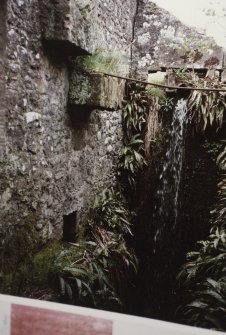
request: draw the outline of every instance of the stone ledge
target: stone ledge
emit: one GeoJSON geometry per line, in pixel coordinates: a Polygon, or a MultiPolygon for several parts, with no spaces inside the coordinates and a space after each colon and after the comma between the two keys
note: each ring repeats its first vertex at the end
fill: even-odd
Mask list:
{"type": "Polygon", "coordinates": [[[96,14],[95,4],[90,0],[78,0],[72,2],[68,0],[40,0],[42,33],[43,40],[45,41],[46,45],[54,46],[55,48],[64,50],[64,53],[69,54],[86,54],[95,51],[91,37],[93,19],[96,14]]]}
{"type": "Polygon", "coordinates": [[[69,96],[69,105],[73,105],[88,106],[96,108],[114,110],[121,108],[124,95],[125,85],[125,80],[120,79],[106,76],[102,74],[82,73],[76,73],[74,72],[71,77],[70,83],[69,96]]]}

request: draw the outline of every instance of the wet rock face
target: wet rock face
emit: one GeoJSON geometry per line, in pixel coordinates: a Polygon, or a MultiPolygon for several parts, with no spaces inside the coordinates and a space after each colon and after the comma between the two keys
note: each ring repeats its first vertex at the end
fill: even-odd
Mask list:
{"type": "Polygon", "coordinates": [[[216,68],[222,68],[223,51],[221,47],[217,46],[213,39],[209,38],[193,29],[186,26],[164,9],[160,8],[152,2],[148,0],[141,0],[139,4],[135,27],[135,42],[133,45],[133,67],[135,72],[145,76],[150,69],[158,69],[162,67],[177,67],[182,68],[188,66],[198,68],[205,68],[212,65],[216,68]]]}
{"type": "MultiPolygon", "coordinates": [[[[67,45],[83,52],[90,52],[96,48],[106,48],[109,52],[116,49],[130,55],[130,46],[132,38],[132,24],[136,1],[65,1],[7,0],[7,17],[5,11],[3,21],[7,29],[7,45],[0,44],[0,59],[2,64],[4,52],[6,73],[5,88],[6,109],[4,124],[6,139],[2,146],[4,153],[0,158],[0,234],[9,231],[13,234],[15,226],[32,227],[43,240],[62,237],[63,216],[73,212],[78,212],[78,225],[85,220],[89,202],[94,196],[114,184],[118,150],[121,145],[122,135],[120,104],[110,100],[109,107],[104,100],[100,111],[97,104],[86,110],[76,104],[69,111],[68,104],[69,80],[68,59],[67,45]],[[63,41],[57,47],[49,42],[54,40],[63,41]]],[[[2,96],[2,86],[0,82],[0,95],[2,96]]],[[[0,38],[5,35],[0,30],[0,38]]],[[[123,95],[123,86],[119,94],[123,95]]]]}

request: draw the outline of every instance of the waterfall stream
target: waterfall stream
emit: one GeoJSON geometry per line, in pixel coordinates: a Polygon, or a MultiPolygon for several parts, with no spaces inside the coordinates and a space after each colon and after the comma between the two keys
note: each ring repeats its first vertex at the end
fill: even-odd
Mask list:
{"type": "Polygon", "coordinates": [[[184,150],[185,150],[185,139],[187,120],[187,109],[186,100],[180,99],[177,103],[172,115],[172,120],[168,130],[166,148],[166,152],[162,160],[162,165],[156,195],[155,207],[152,219],[153,229],[153,251],[151,264],[151,268],[153,288],[150,294],[154,303],[155,317],[159,317],[172,308],[171,304],[175,294],[174,287],[176,273],[178,253],[180,246],[180,239],[177,226],[179,220],[180,202],[179,198],[182,175],[184,150]]]}
{"type": "Polygon", "coordinates": [[[140,265],[136,284],[138,291],[134,300],[135,310],[139,305],[143,307],[140,315],[168,321],[178,321],[176,311],[183,301],[184,297],[176,279],[182,265],[185,261],[186,253],[192,249],[197,238],[202,239],[208,232],[209,215],[206,209],[211,207],[215,200],[217,189],[216,190],[217,171],[212,159],[203,145],[206,139],[192,135],[192,128],[188,123],[187,103],[186,99],[180,99],[172,112],[164,115],[160,150],[156,154],[155,161],[148,171],[142,185],[147,192],[140,197],[144,199],[136,225],[136,232],[137,244],[135,245],[140,265]]]}
{"type": "Polygon", "coordinates": [[[176,227],[178,216],[178,200],[181,177],[183,163],[183,159],[185,132],[187,121],[187,111],[186,100],[180,99],[177,104],[173,113],[172,120],[168,135],[168,141],[166,154],[163,163],[162,171],[159,178],[159,187],[157,191],[157,202],[156,211],[154,215],[156,224],[157,224],[156,231],[154,238],[154,244],[159,243],[166,226],[166,225],[170,224],[170,228],[173,229],[176,227]]]}

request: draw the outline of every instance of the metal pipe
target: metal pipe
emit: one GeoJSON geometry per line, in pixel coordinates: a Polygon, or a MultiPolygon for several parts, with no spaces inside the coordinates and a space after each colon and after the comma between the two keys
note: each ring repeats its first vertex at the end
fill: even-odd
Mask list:
{"type": "Polygon", "coordinates": [[[168,86],[168,85],[152,83],[145,81],[128,77],[121,76],[103,72],[91,72],[94,74],[102,74],[102,75],[116,78],[123,79],[123,80],[137,82],[142,84],[149,85],[162,88],[174,89],[185,90],[207,91],[216,92],[226,92],[226,89],[212,88],[202,88],[194,87],[168,86]]]}

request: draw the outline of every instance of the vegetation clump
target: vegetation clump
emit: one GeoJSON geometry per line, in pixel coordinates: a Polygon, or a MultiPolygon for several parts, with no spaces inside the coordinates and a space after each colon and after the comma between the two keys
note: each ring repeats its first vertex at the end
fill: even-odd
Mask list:
{"type": "MultiPolygon", "coordinates": [[[[207,240],[198,242],[196,251],[188,253],[187,260],[178,276],[178,279],[187,292],[187,303],[180,308],[184,318],[190,324],[218,329],[226,329],[226,325],[223,316],[226,311],[226,302],[225,298],[226,292],[225,272],[226,266],[226,229],[225,225],[226,211],[226,181],[225,177],[226,163],[226,150],[220,144],[217,148],[218,156],[216,160],[221,180],[218,185],[218,200],[215,207],[212,212],[211,232],[207,240]]],[[[161,89],[152,88],[147,90],[144,85],[130,84],[124,105],[123,111],[124,143],[119,160],[119,167],[120,175],[124,177],[131,189],[134,191],[138,174],[142,171],[146,164],[150,154],[150,143],[155,142],[161,128],[161,109],[165,112],[170,111],[174,105],[174,100],[166,96],[161,89]]],[[[217,131],[223,124],[225,116],[225,110],[226,104],[224,91],[212,92],[192,90],[188,98],[188,109],[190,124],[193,125],[196,131],[204,133],[207,127],[213,127],[217,131]]],[[[180,80],[188,86],[193,86],[203,88],[216,88],[221,89],[226,87],[216,78],[212,78],[208,72],[206,78],[200,78],[192,72],[177,73],[180,80]]]]}
{"type": "Polygon", "coordinates": [[[226,106],[226,91],[220,91],[221,89],[225,90],[226,86],[220,82],[218,77],[209,70],[203,79],[194,72],[184,70],[180,71],[176,70],[175,73],[176,77],[176,81],[181,82],[187,86],[196,87],[200,89],[219,89],[219,91],[192,90],[188,98],[188,106],[189,118],[190,122],[195,128],[197,132],[204,132],[208,125],[211,126],[215,125],[218,129],[222,127],[223,122],[224,118],[224,113],[226,106]]]}
{"type": "MultiPolygon", "coordinates": [[[[212,212],[212,226],[209,237],[205,240],[197,242],[197,250],[187,254],[187,260],[178,276],[180,282],[187,292],[187,303],[181,307],[181,312],[188,323],[199,326],[221,330],[226,330],[225,316],[226,308],[226,284],[225,280],[226,272],[226,189],[226,180],[224,172],[218,185],[218,200],[212,212]]],[[[222,172],[226,170],[226,164],[219,165],[219,162],[223,163],[220,158],[225,156],[225,150],[218,157],[218,164],[222,172]]]]}
{"type": "Polygon", "coordinates": [[[109,53],[99,48],[95,50],[95,51],[92,55],[80,56],[76,57],[73,61],[77,68],[82,71],[89,72],[97,72],[118,73],[122,73],[124,68],[125,68],[127,62],[125,56],[118,52],[113,52],[109,53]]]}
{"type": "MultiPolygon", "coordinates": [[[[83,238],[76,243],[70,244],[70,246],[58,254],[55,261],[55,273],[59,279],[61,293],[65,300],[75,304],[79,304],[85,306],[94,306],[100,308],[106,308],[114,310],[122,308],[123,303],[126,299],[126,293],[128,286],[129,279],[137,268],[137,261],[134,253],[128,246],[127,237],[132,235],[131,228],[131,221],[133,216],[121,192],[113,189],[104,192],[102,197],[96,198],[90,209],[89,219],[86,225],[83,238]]],[[[152,92],[148,91],[144,85],[133,83],[127,87],[127,92],[123,108],[123,118],[124,146],[120,149],[118,166],[119,174],[119,189],[135,189],[137,176],[144,168],[147,164],[145,149],[145,141],[149,132],[148,138],[154,141],[157,135],[157,129],[149,131],[147,122],[150,121],[150,115],[155,115],[156,119],[160,108],[164,108],[167,111],[172,108],[172,100],[166,97],[165,94],[156,95],[152,92]],[[159,108],[157,108],[157,99],[159,108]]],[[[87,58],[88,63],[92,60],[87,58]]]]}
{"type": "MultiPolygon", "coordinates": [[[[188,102],[188,107],[190,114],[190,121],[194,123],[197,131],[204,131],[209,123],[211,127],[214,122],[219,129],[223,123],[224,113],[226,106],[226,92],[223,91],[215,92],[200,91],[194,90],[190,96],[188,102]]],[[[193,82],[195,87],[206,88],[204,87],[213,88],[225,88],[217,79],[213,79],[207,76],[206,78],[198,78],[196,75],[193,82]]]]}
{"type": "MultiPolygon", "coordinates": [[[[218,167],[219,174],[218,193],[218,199],[211,213],[211,228],[209,236],[204,240],[197,242],[196,250],[188,253],[186,262],[182,267],[178,277],[180,285],[186,293],[186,302],[178,310],[183,319],[183,321],[193,325],[221,330],[226,330],[225,314],[226,310],[226,281],[225,283],[226,267],[226,178],[225,174],[226,168],[226,154],[225,141],[221,140],[219,144],[210,150],[216,156],[215,160],[218,167]]],[[[216,131],[223,125],[226,105],[225,92],[215,92],[195,91],[190,95],[189,102],[190,116],[196,130],[204,132],[208,125],[213,126],[216,131]]],[[[196,84],[208,85],[208,87],[222,87],[222,85],[210,80],[208,79],[200,79],[196,84]]]]}
{"type": "Polygon", "coordinates": [[[161,129],[161,125],[160,110],[167,112],[173,108],[173,99],[166,96],[162,90],[157,88],[146,88],[146,85],[135,83],[128,85],[128,91],[124,102],[123,113],[124,145],[120,151],[119,160],[119,173],[125,185],[123,186],[129,185],[130,189],[135,189],[137,176],[145,167],[150,156],[151,145],[156,141],[161,129]]]}
{"type": "Polygon", "coordinates": [[[54,266],[54,272],[59,279],[61,294],[67,302],[84,306],[91,306],[113,310],[118,310],[123,308],[123,303],[126,298],[126,291],[128,287],[129,279],[129,274],[137,270],[137,261],[133,251],[128,248],[126,240],[127,235],[131,235],[130,222],[130,215],[126,206],[125,200],[121,197],[120,193],[113,190],[106,190],[102,197],[95,199],[94,203],[90,209],[90,217],[87,224],[83,239],[77,243],[72,243],[66,248],[56,255],[54,266]]]}
{"type": "Polygon", "coordinates": [[[145,157],[144,145],[144,141],[146,125],[148,114],[148,107],[149,103],[147,94],[144,86],[136,83],[132,83],[128,88],[126,98],[124,101],[122,118],[124,139],[123,137],[123,146],[119,153],[119,172],[124,188],[128,186],[134,190],[136,183],[136,176],[143,168],[147,163],[145,157]]]}

